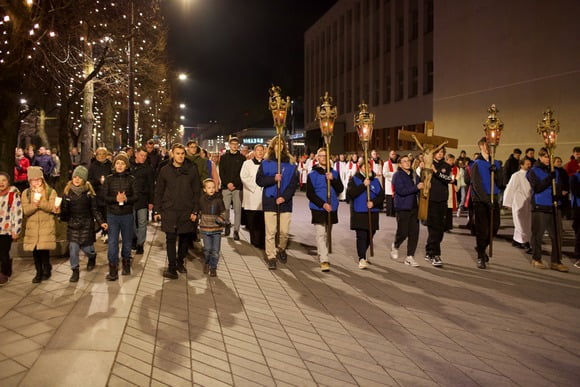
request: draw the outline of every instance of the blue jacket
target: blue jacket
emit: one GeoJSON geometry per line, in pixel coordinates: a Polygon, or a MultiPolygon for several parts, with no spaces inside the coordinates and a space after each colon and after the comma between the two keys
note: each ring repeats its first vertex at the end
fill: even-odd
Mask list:
{"type": "Polygon", "coordinates": [[[570,189],[572,200],[572,207],[580,209],[580,172],[576,172],[575,174],[571,175],[569,179],[570,181],[570,189]]]}
{"type": "MultiPolygon", "coordinates": [[[[315,166],[311,172],[307,175],[307,182],[306,195],[310,202],[309,206],[311,210],[312,220],[312,224],[328,224],[328,213],[322,207],[327,201],[327,190],[326,169],[320,166],[315,166]]],[[[333,176],[331,183],[331,205],[332,209],[330,215],[332,224],[338,223],[338,218],[337,211],[339,206],[338,195],[345,189],[337,171],[330,169],[333,176]]]]}
{"type": "MultiPolygon", "coordinates": [[[[367,200],[367,192],[366,188],[363,183],[364,179],[358,174],[352,177],[354,186],[360,189],[362,186],[362,192],[354,193],[353,198],[352,205],[355,212],[362,213],[368,213],[367,200]]],[[[373,201],[377,198],[382,191],[384,195],[384,192],[381,186],[379,181],[373,176],[370,182],[370,200],[373,201]]],[[[371,212],[379,212],[380,206],[374,206],[371,210],[371,212]]],[[[351,190],[351,195],[353,192],[351,190]]]]}
{"type": "MultiPolygon", "coordinates": [[[[539,161],[537,161],[534,166],[528,171],[526,176],[533,190],[532,203],[532,211],[539,211],[546,212],[551,211],[553,207],[552,178],[549,167],[539,161]]],[[[558,198],[561,194],[561,177],[559,172],[556,168],[555,172],[556,184],[556,192],[558,198]]],[[[561,203],[558,199],[558,205],[561,203]]]]}
{"type": "MultiPolygon", "coordinates": [[[[471,168],[471,179],[472,197],[473,201],[490,203],[491,177],[491,162],[485,159],[480,155],[474,162],[471,168]]],[[[502,169],[498,160],[495,160],[494,163],[496,170],[494,174],[494,196],[499,194],[504,182],[502,169]]]]}
{"type": "Polygon", "coordinates": [[[394,206],[396,211],[401,211],[410,210],[418,206],[417,202],[419,190],[417,189],[417,185],[419,182],[419,178],[414,171],[411,170],[410,173],[406,173],[400,166],[393,176],[392,180],[392,184],[394,188],[394,206]]]}
{"type": "MultiPolygon", "coordinates": [[[[277,211],[276,200],[278,196],[277,183],[274,178],[277,172],[277,160],[264,160],[260,165],[256,177],[256,184],[264,188],[262,195],[262,206],[264,211],[277,211]]],[[[292,199],[297,188],[298,184],[298,176],[296,172],[297,169],[295,164],[290,164],[289,159],[282,159],[281,166],[282,178],[279,196],[286,200],[280,206],[280,212],[292,212],[292,199]]]]}

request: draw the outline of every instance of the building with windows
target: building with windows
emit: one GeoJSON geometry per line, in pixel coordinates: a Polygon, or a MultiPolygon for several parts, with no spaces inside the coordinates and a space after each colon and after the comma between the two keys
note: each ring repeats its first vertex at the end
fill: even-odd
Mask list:
{"type": "Polygon", "coordinates": [[[376,118],[372,147],[384,151],[391,149],[414,150],[414,144],[397,140],[397,130],[402,129],[424,132],[424,121],[435,121],[435,134],[459,139],[459,148],[474,152],[476,140],[483,135],[482,124],[492,103],[498,106],[505,128],[498,156],[505,159],[514,147],[541,147],[541,139],[535,130],[545,108],[552,107],[561,125],[558,148],[565,160],[573,146],[580,144],[580,87],[580,25],[576,19],[580,12],[580,2],[575,0],[502,1],[498,0],[340,0],[305,32],[305,108],[306,144],[309,149],[316,149],[323,141],[313,119],[321,97],[326,90],[333,96],[339,112],[332,147],[333,153],[360,149],[352,120],[361,101],[365,101],[376,118]]]}

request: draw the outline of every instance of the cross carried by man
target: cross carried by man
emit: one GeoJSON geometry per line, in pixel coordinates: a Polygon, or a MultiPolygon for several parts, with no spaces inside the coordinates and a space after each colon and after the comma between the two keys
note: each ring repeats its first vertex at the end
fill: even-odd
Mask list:
{"type": "Polygon", "coordinates": [[[403,130],[399,130],[398,135],[398,140],[410,141],[414,141],[423,153],[424,161],[424,166],[421,172],[421,182],[423,182],[424,187],[421,191],[419,202],[418,217],[421,221],[427,219],[429,196],[431,185],[433,159],[433,155],[446,145],[452,148],[457,148],[458,144],[457,139],[434,135],[434,125],[433,121],[425,121],[425,133],[414,132],[403,130]]]}

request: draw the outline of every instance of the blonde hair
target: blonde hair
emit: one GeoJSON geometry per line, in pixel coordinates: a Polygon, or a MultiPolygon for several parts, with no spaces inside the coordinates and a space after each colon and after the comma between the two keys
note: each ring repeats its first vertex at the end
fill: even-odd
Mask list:
{"type": "MultiPolygon", "coordinates": [[[[86,181],[85,180],[84,184],[87,188],[87,189],[92,196],[96,196],[95,190],[94,189],[90,182],[86,181]]],[[[73,185],[72,180],[68,182],[64,189],[64,194],[67,195],[68,195],[73,185]]]]}

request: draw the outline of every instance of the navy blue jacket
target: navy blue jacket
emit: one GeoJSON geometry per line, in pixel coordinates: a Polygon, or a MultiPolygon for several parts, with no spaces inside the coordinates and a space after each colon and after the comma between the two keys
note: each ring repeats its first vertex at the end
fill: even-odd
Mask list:
{"type": "Polygon", "coordinates": [[[396,211],[404,211],[419,207],[417,203],[419,190],[418,191],[417,185],[419,182],[419,178],[415,172],[411,170],[410,173],[405,172],[400,166],[393,176],[392,180],[392,184],[394,188],[394,206],[396,211]]]}
{"type": "MultiPolygon", "coordinates": [[[[527,172],[526,176],[533,190],[532,203],[532,211],[549,212],[553,209],[552,178],[549,166],[537,161],[534,166],[527,172]]],[[[558,170],[555,170],[556,180],[556,192],[558,199],[561,195],[562,190],[561,177],[558,170]]]]}
{"type": "MultiPolygon", "coordinates": [[[[277,166],[277,160],[265,160],[261,163],[256,176],[256,184],[264,188],[262,195],[262,205],[263,211],[268,211],[273,212],[277,211],[276,199],[276,195],[270,195],[271,191],[276,190],[276,184],[275,177],[277,166]]],[[[289,168],[293,168],[294,172],[286,178],[283,177],[281,184],[282,190],[279,195],[286,200],[280,206],[280,212],[292,212],[293,203],[292,199],[298,186],[298,175],[296,172],[296,164],[290,164],[289,159],[281,159],[281,165],[282,169],[289,168]]]]}
{"type": "MultiPolygon", "coordinates": [[[[471,176],[472,197],[473,201],[488,203],[491,203],[490,197],[491,181],[491,164],[489,160],[486,160],[480,155],[474,162],[470,170],[471,176]]],[[[496,171],[494,174],[494,195],[497,196],[503,186],[504,179],[503,178],[503,172],[499,162],[495,159],[494,164],[496,167],[496,171]]]]}

